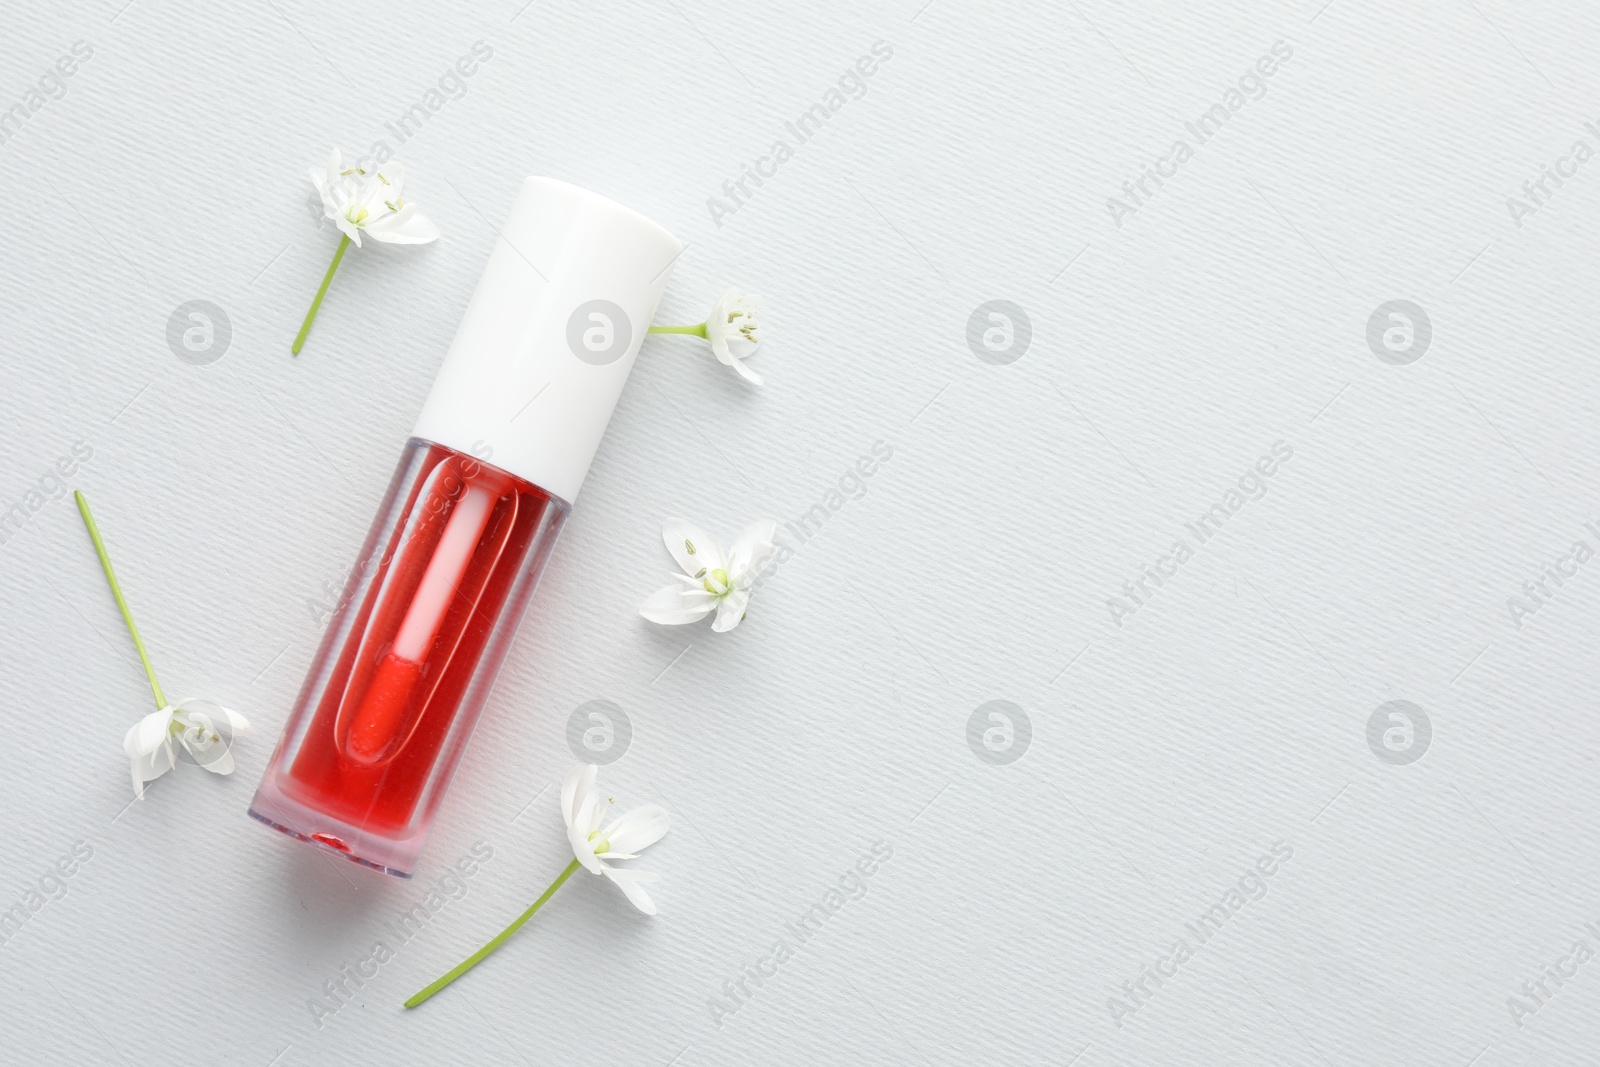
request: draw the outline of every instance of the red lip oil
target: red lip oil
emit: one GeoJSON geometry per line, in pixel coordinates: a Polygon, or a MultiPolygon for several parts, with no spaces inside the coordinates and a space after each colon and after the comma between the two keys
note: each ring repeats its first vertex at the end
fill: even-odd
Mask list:
{"type": "Polygon", "coordinates": [[[438,808],[611,416],[682,245],[666,230],[621,205],[556,180],[525,180],[407,445],[250,808],[249,815],[275,829],[387,874],[411,877],[438,808]]]}

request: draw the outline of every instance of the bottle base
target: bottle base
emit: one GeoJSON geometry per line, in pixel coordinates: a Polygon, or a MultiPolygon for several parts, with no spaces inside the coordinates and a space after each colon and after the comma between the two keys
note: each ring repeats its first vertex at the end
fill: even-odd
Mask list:
{"type": "Polygon", "coordinates": [[[298,840],[377,871],[404,878],[413,876],[435,815],[570,507],[564,501],[471,455],[416,438],[409,441],[339,600],[248,811],[254,819],[298,840]]]}
{"type": "Polygon", "coordinates": [[[263,804],[259,791],[248,810],[250,817],[294,840],[305,843],[326,853],[381,873],[404,879],[413,878],[422,842],[389,841],[355,828],[336,818],[324,815],[290,801],[296,825],[288,825],[288,817],[280,812],[286,797],[275,803],[263,804]],[[272,811],[273,815],[264,814],[262,808],[272,811]]]}

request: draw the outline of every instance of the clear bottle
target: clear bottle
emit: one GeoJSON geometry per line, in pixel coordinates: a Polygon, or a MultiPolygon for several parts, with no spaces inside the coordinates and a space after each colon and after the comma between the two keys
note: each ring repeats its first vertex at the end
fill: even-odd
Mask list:
{"type": "Polygon", "coordinates": [[[382,503],[250,808],[252,817],[282,832],[382,872],[410,878],[442,800],[605,429],[681,246],[668,232],[629,209],[564,183],[531,177],[523,185],[382,503]]]}

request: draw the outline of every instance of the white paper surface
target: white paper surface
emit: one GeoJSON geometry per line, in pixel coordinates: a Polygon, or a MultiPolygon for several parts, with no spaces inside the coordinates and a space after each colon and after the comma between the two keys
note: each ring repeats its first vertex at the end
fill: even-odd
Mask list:
{"type": "Polygon", "coordinates": [[[10,1063],[877,1063],[1538,1065],[1590,1063],[1600,1028],[1600,934],[1595,825],[1597,625],[1600,537],[1594,240],[1600,224],[1598,14],[1557,4],[1461,3],[773,3],[208,4],[107,0],[10,10],[0,50],[0,188],[1,509],[0,680],[9,699],[0,763],[0,908],[23,907],[0,948],[0,1060],[10,1063]],[[272,834],[244,814],[341,584],[520,179],[532,173],[574,182],[635,207],[688,242],[657,321],[692,323],[730,282],[768,298],[765,387],[750,389],[690,337],[649,340],[413,883],[379,877],[272,834]],[[569,860],[554,795],[598,699],[626,715],[628,751],[601,771],[621,801],[666,805],[675,827],[638,865],[662,873],[655,919],[634,914],[615,887],[580,874],[496,956],[417,1012],[399,1003],[501,929],[569,860]],[[150,697],[67,489],[88,494],[166,690],[238,707],[256,725],[227,780],[182,765],[133,806],[121,739],[150,697]],[[812,524],[733,634],[647,625],[636,609],[671,571],[658,528],[680,514],[730,540],[759,517],[797,525],[812,524]],[[338,236],[317,221],[306,170],[336,144],[357,158],[381,140],[408,165],[408,194],[445,234],[433,247],[351,249],[301,356],[288,350],[338,236]],[[177,358],[168,320],[197,299],[226,314],[228,347],[177,358]],[[991,300],[1022,308],[1029,329],[976,314],[991,300]]]}

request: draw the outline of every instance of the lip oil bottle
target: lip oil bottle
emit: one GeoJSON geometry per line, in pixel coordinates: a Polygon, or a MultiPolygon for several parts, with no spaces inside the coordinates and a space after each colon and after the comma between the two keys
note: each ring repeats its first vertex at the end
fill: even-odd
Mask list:
{"type": "Polygon", "coordinates": [[[267,826],[388,874],[411,877],[436,813],[611,416],[682,245],[668,231],[620,204],[553,179],[525,180],[401,458],[248,813],[267,826]]]}

